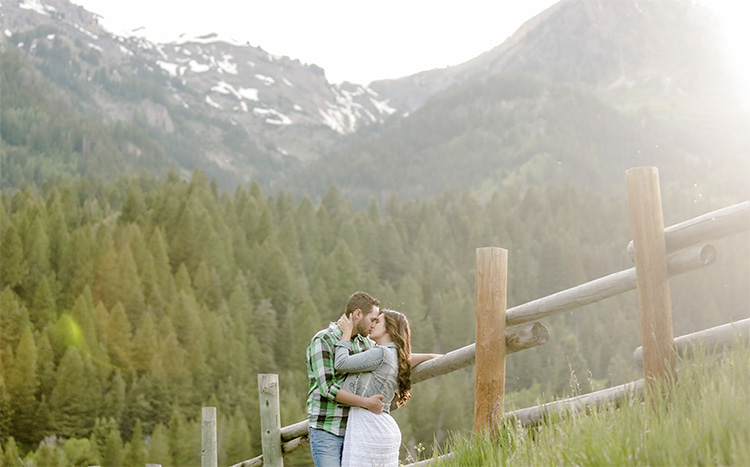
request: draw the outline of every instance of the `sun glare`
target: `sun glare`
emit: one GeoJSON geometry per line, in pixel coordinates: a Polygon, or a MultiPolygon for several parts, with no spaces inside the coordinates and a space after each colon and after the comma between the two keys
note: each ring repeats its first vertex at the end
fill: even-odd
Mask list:
{"type": "Polygon", "coordinates": [[[750,54],[747,49],[750,42],[750,29],[747,24],[750,19],[750,3],[734,0],[708,0],[703,3],[714,12],[719,20],[725,42],[724,46],[732,69],[736,73],[742,94],[744,108],[750,111],[750,54]]]}

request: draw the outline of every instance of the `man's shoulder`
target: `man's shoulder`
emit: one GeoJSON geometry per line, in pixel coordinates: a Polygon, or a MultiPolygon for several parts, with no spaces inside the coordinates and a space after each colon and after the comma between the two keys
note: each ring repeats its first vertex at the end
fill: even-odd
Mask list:
{"type": "Polygon", "coordinates": [[[330,326],[328,327],[320,330],[312,337],[311,342],[318,340],[324,340],[328,341],[335,338],[334,334],[330,326]]]}

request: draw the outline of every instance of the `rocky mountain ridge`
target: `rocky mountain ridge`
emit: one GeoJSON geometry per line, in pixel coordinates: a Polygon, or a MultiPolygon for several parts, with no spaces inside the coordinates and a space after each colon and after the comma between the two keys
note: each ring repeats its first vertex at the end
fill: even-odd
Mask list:
{"type": "MultiPolygon", "coordinates": [[[[115,121],[141,119],[154,131],[168,135],[176,133],[175,109],[183,109],[193,115],[202,115],[189,131],[201,131],[206,143],[203,153],[209,165],[216,165],[216,170],[241,174],[238,181],[248,181],[250,175],[261,175],[236,147],[227,147],[224,140],[238,138],[281,166],[319,158],[330,145],[364,126],[382,122],[398,111],[367,86],[349,83],[329,84],[321,67],[287,57],[273,55],[260,48],[223,38],[213,34],[160,45],[138,37],[120,37],[109,32],[100,25],[96,15],[66,0],[5,0],[2,4],[3,50],[15,49],[29,64],[38,66],[53,54],[65,56],[72,72],[65,78],[93,88],[92,96],[85,105],[106,120],[115,121]],[[206,118],[223,121],[224,130],[206,122],[206,118]],[[133,88],[140,88],[134,95],[121,95],[133,88]]],[[[59,82],[57,86],[70,87],[71,83],[59,82]]]]}

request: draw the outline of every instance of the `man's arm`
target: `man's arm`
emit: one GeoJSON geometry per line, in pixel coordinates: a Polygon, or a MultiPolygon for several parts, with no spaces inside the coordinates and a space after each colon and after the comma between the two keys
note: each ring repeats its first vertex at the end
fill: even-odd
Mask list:
{"type": "Polygon", "coordinates": [[[377,394],[366,398],[353,393],[344,389],[340,389],[335,398],[336,402],[352,406],[356,406],[364,408],[376,414],[382,413],[384,405],[383,400],[383,394],[377,394]]]}
{"type": "Polygon", "coordinates": [[[412,368],[428,360],[438,357],[442,356],[444,354],[426,353],[411,353],[410,359],[410,363],[412,368]]]}
{"type": "Polygon", "coordinates": [[[319,391],[322,396],[333,400],[339,391],[342,383],[334,377],[333,359],[334,351],[324,339],[320,338],[315,338],[311,343],[308,349],[309,361],[309,372],[312,377],[316,379],[319,391]]]}

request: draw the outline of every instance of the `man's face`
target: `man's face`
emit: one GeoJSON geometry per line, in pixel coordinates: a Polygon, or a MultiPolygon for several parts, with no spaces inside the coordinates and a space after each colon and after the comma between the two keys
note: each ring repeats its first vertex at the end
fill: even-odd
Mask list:
{"type": "Polygon", "coordinates": [[[365,310],[362,310],[363,314],[363,318],[357,322],[356,327],[357,333],[363,336],[367,336],[371,333],[377,322],[378,316],[380,314],[380,310],[378,306],[373,306],[369,313],[365,314],[365,310]]]}

